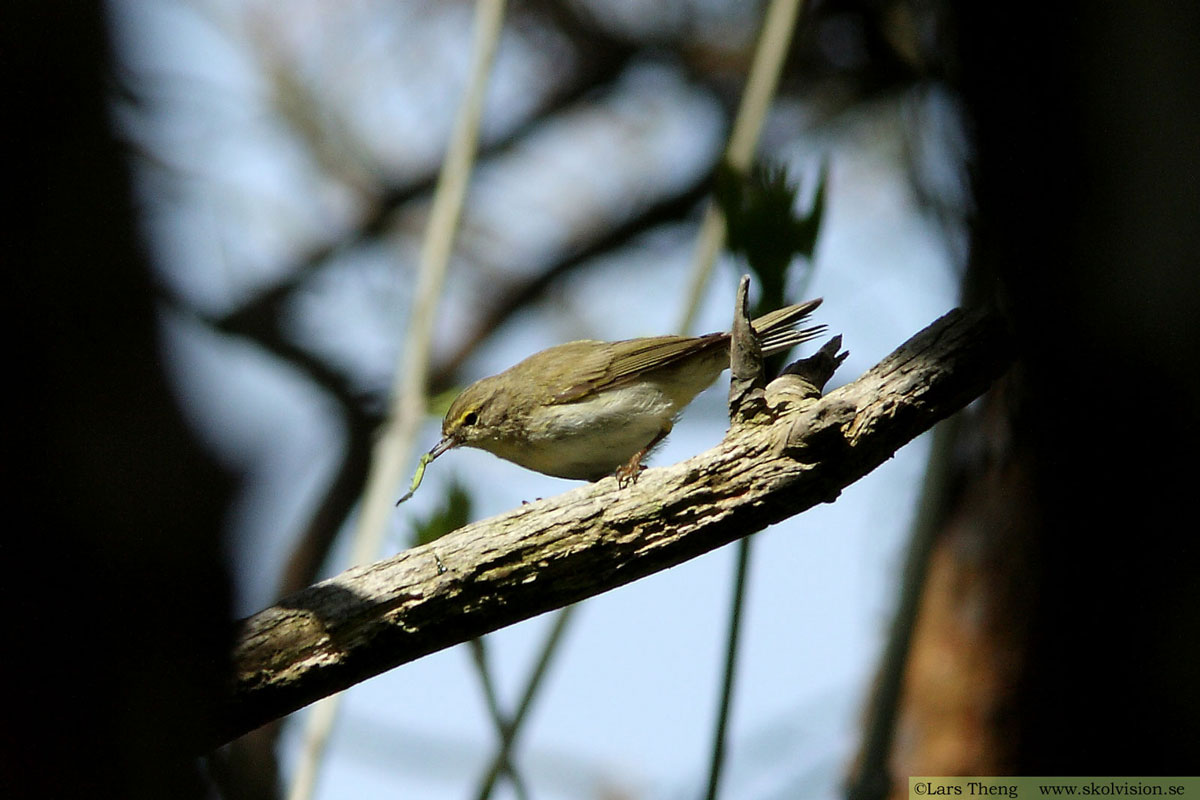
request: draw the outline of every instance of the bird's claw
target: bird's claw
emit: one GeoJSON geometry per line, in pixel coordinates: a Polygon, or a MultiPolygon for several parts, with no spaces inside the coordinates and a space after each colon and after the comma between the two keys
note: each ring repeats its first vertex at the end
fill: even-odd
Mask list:
{"type": "Polygon", "coordinates": [[[627,463],[619,467],[614,474],[617,480],[619,488],[624,488],[637,482],[640,472],[647,468],[641,462],[641,455],[640,451],[637,455],[627,463]]]}

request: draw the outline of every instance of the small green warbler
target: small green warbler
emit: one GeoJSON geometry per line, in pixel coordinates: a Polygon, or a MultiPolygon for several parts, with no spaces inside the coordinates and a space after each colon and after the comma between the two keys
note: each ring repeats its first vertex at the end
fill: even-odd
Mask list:
{"type": "MultiPolygon", "coordinates": [[[[555,477],[595,481],[614,473],[622,484],[636,479],[646,455],[668,435],[678,414],[700,392],[712,384],[730,362],[730,333],[714,333],[696,337],[668,335],[609,342],[590,340],[573,341],[538,352],[497,375],[484,378],[464,389],[451,405],[442,424],[442,439],[423,457],[412,487],[414,491],[426,465],[451,447],[466,446],[485,450],[516,464],[555,477]]],[[[772,311],[751,322],[767,356],[822,335],[825,325],[795,330],[822,302],[818,299],[772,311]]]]}

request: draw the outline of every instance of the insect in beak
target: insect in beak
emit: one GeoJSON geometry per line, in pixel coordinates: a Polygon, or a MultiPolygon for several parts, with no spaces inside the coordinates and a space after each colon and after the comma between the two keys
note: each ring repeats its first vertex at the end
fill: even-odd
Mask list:
{"type": "Polygon", "coordinates": [[[452,437],[446,436],[441,440],[429,451],[421,456],[409,490],[394,505],[399,505],[412,497],[422,481],[424,472],[429,463],[448,450],[454,447],[457,443],[452,437]]]}

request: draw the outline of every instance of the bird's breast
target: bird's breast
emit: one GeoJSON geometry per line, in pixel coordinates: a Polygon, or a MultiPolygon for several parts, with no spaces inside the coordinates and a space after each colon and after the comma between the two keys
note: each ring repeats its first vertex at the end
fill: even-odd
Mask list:
{"type": "Polygon", "coordinates": [[[650,443],[661,432],[669,429],[678,410],[673,398],[650,381],[639,384],[607,389],[575,402],[540,407],[533,412],[521,441],[499,442],[488,448],[497,455],[527,468],[554,476],[572,479],[595,480],[612,473],[650,443]]]}

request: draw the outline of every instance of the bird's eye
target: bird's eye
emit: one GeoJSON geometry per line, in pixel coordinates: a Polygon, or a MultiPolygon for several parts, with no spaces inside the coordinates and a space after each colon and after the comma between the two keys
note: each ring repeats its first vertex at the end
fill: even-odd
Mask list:
{"type": "Polygon", "coordinates": [[[478,420],[478,414],[474,410],[466,414],[462,419],[462,425],[467,426],[472,426],[476,424],[478,420]]]}

